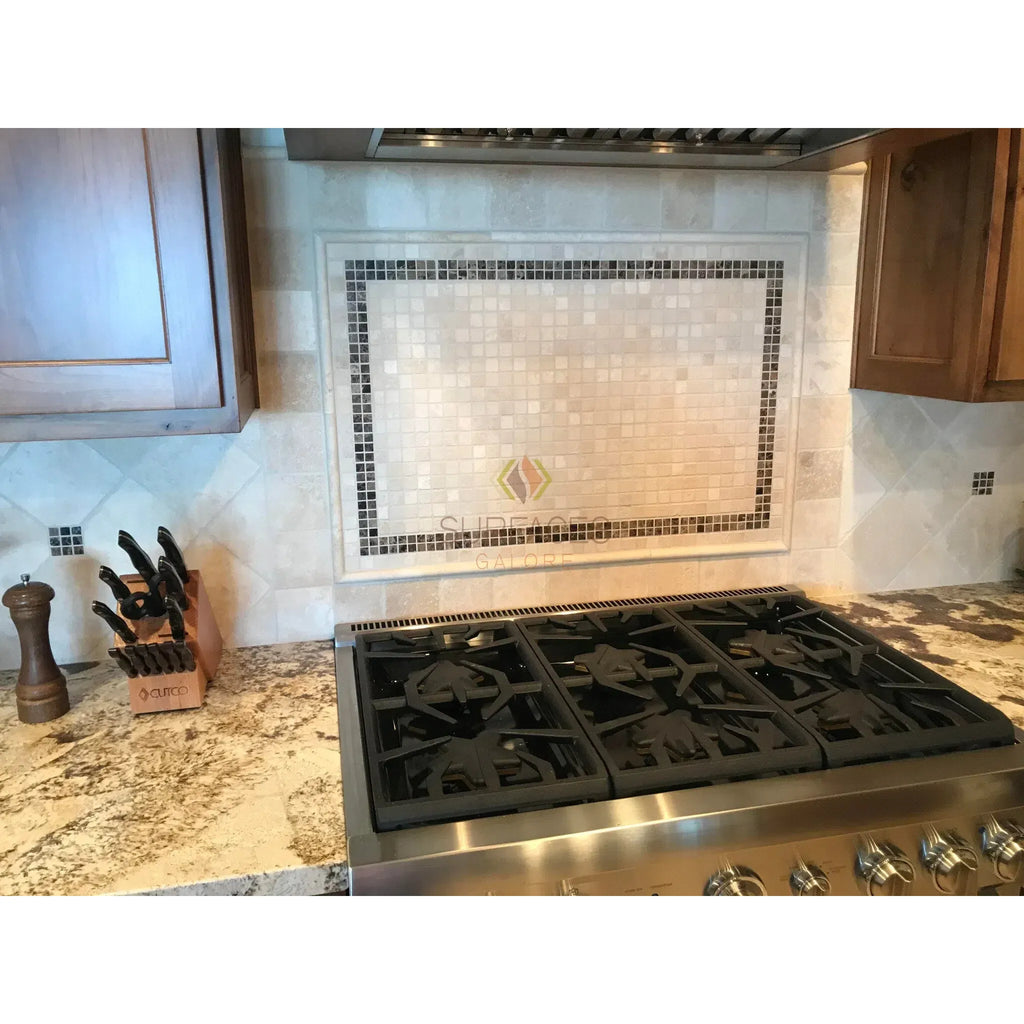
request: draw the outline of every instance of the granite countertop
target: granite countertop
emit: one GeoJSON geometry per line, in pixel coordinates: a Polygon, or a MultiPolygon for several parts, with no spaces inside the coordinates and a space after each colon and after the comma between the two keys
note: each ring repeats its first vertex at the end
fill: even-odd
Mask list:
{"type": "Polygon", "coordinates": [[[326,641],[226,650],[203,708],[134,716],[129,709],[125,676],[109,661],[65,668],[71,702],[71,712],[47,724],[29,725],[18,722],[13,693],[17,672],[0,672],[0,895],[129,893],[192,894],[303,894],[341,892],[348,888],[332,642],[326,641]]]}
{"type": "MultiPolygon", "coordinates": [[[[17,722],[13,689],[15,672],[0,672],[0,894],[89,893],[233,894],[341,892],[347,888],[347,852],[344,828],[332,643],[325,641],[226,651],[202,709],[132,716],[124,678],[111,662],[78,666],[66,670],[73,709],[65,716],[42,726],[17,722]]],[[[1024,584],[1013,582],[852,596],[822,603],[1004,711],[1018,727],[1024,728],[1024,584]]]]}
{"type": "Polygon", "coordinates": [[[1012,581],[843,597],[821,602],[828,607],[1002,711],[1019,728],[1024,730],[1024,582],[1012,581]]]}

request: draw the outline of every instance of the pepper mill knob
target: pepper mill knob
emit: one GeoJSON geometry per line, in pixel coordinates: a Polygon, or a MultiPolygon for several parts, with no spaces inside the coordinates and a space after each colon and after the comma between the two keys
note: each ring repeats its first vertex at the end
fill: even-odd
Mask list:
{"type": "Polygon", "coordinates": [[[19,636],[21,651],[21,666],[15,690],[17,708],[19,720],[26,723],[44,723],[57,718],[68,712],[70,708],[66,680],[54,660],[50,644],[48,629],[51,602],[55,596],[54,590],[43,582],[30,582],[29,574],[21,574],[21,582],[7,590],[3,595],[2,602],[9,610],[19,636]]]}

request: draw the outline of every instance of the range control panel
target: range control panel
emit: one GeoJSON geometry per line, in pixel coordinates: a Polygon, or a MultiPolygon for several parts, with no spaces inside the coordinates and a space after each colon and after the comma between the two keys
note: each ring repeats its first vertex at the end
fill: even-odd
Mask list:
{"type": "Polygon", "coordinates": [[[983,817],[949,819],[806,840],[796,843],[717,852],[692,851],[640,862],[635,868],[563,878],[554,889],[560,895],[787,895],[810,896],[837,895],[1020,895],[1024,889],[1024,807],[983,817]]]}

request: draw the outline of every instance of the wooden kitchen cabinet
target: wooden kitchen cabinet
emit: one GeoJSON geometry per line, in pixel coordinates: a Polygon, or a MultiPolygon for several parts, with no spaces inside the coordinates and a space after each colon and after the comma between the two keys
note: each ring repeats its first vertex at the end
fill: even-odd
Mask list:
{"type": "Polygon", "coordinates": [[[990,129],[965,132],[877,157],[869,163],[865,183],[851,387],[970,402],[1024,400],[1024,202],[1020,129],[990,129]]]}
{"type": "Polygon", "coordinates": [[[14,129],[0,131],[0,441],[239,432],[257,402],[253,332],[239,131],[225,129],[14,129]]]}

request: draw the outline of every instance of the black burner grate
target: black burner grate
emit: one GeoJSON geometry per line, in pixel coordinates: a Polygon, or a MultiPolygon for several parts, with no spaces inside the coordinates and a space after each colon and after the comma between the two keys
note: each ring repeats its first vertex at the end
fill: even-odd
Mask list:
{"type": "Polygon", "coordinates": [[[410,825],[606,798],[610,794],[603,767],[553,683],[525,655],[508,622],[490,622],[361,635],[356,644],[362,722],[377,827],[384,830],[410,825]]]}
{"type": "Polygon", "coordinates": [[[731,668],[726,658],[708,658],[700,645],[674,619],[653,607],[639,610],[604,611],[518,620],[517,624],[563,690],[608,767],[615,795],[620,796],[821,767],[821,753],[814,741],[756,685],[731,668]]]}
{"type": "Polygon", "coordinates": [[[725,656],[767,690],[773,699],[819,740],[828,767],[1013,743],[1013,724],[1000,712],[941,676],[808,600],[791,594],[707,602],[690,602],[667,609],[703,639],[708,656],[725,656]]]}

